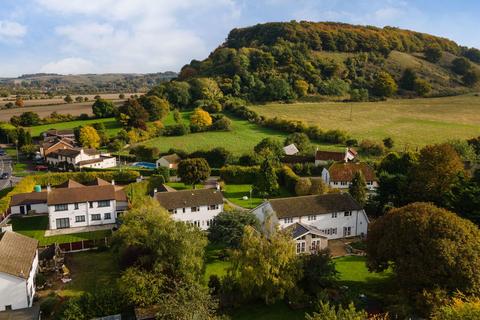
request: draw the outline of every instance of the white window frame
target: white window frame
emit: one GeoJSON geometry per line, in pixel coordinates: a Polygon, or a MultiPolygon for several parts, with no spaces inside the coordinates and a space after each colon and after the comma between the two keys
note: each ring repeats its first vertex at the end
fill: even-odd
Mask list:
{"type": "Polygon", "coordinates": [[[68,204],[56,204],[54,208],[55,212],[66,211],[68,211],[68,204]]]}
{"type": "Polygon", "coordinates": [[[91,214],[91,221],[99,221],[103,220],[101,218],[101,214],[91,214]],[[98,217],[98,219],[94,219],[95,216],[95,218],[98,217]]]}

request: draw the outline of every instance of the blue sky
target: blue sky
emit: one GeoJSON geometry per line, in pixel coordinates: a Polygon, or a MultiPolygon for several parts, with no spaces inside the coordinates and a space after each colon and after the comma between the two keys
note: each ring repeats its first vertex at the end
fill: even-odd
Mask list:
{"type": "Polygon", "coordinates": [[[381,27],[387,25],[410,29],[450,38],[462,45],[480,48],[479,21],[480,0],[261,0],[0,0],[0,76],[17,76],[25,73],[52,72],[65,74],[119,72],[131,72],[142,73],[172,70],[177,71],[192,59],[203,59],[224,40],[230,29],[270,21],[310,20],[315,21],[336,21],[358,24],[367,24],[381,27]]]}

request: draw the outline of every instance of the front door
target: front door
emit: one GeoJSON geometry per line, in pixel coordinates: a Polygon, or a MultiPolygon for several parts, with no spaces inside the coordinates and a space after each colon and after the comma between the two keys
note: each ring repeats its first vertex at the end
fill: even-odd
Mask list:
{"type": "Polygon", "coordinates": [[[56,219],[56,227],[57,229],[68,228],[70,227],[69,218],[58,218],[60,219],[56,219]]]}
{"type": "Polygon", "coordinates": [[[20,206],[20,212],[21,214],[25,214],[25,206],[20,206]]]}

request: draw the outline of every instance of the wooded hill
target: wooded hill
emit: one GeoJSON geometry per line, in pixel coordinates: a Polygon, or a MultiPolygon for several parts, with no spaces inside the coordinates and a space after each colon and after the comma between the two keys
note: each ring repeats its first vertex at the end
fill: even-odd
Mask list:
{"type": "Polygon", "coordinates": [[[209,57],[202,61],[193,61],[182,69],[178,80],[188,80],[201,77],[210,77],[215,79],[223,93],[253,101],[289,100],[310,96],[327,96],[360,101],[395,95],[404,96],[432,96],[457,94],[479,89],[480,51],[473,48],[461,47],[453,41],[427,34],[390,27],[380,28],[369,26],[361,26],[338,23],[303,22],[270,23],[260,24],[250,27],[232,30],[223,44],[211,53],[209,57]]]}

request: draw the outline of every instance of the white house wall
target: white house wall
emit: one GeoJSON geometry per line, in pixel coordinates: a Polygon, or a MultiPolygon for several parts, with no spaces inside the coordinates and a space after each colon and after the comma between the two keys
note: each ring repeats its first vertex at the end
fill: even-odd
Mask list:
{"type": "Polygon", "coordinates": [[[78,208],[76,211],[74,204],[68,204],[68,210],[64,211],[55,211],[55,206],[49,206],[49,221],[50,229],[57,229],[56,219],[69,218],[70,228],[79,227],[83,227],[87,226],[107,224],[111,224],[115,223],[116,219],[116,200],[110,200],[110,206],[106,207],[98,207],[98,202],[96,201],[93,202],[93,208],[90,208],[88,202],[78,203],[78,208]],[[85,222],[76,222],[76,216],[85,216],[85,222]],[[92,220],[92,214],[100,214],[101,218],[100,220],[92,220]],[[105,213],[110,213],[111,219],[105,219],[105,213]]]}
{"type": "MultiPolygon", "coordinates": [[[[46,203],[40,203],[38,204],[31,204],[31,210],[36,212],[37,213],[48,213],[48,205],[47,207],[46,203]]],[[[11,209],[11,214],[21,214],[20,207],[22,206],[12,206],[11,209]]],[[[29,213],[26,210],[26,205],[21,205],[25,207],[25,214],[29,213]]]]}
{"type": "Polygon", "coordinates": [[[208,210],[209,206],[200,206],[198,212],[192,212],[190,207],[184,208],[180,208],[173,211],[172,216],[173,220],[181,221],[193,224],[197,226],[202,230],[206,230],[209,228],[210,224],[213,220],[219,213],[223,212],[223,204],[219,204],[217,209],[212,210],[208,210]]]}

